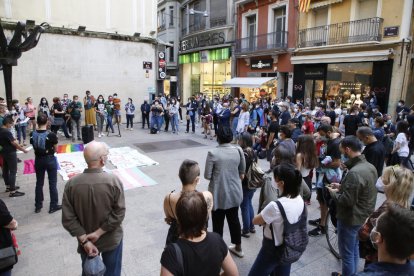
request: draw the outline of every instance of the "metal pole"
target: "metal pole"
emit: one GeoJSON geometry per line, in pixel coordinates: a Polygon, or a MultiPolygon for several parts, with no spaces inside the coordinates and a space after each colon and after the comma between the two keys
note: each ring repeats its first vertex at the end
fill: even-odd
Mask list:
{"type": "Polygon", "coordinates": [[[9,110],[12,110],[12,101],[13,97],[12,90],[12,65],[6,64],[2,64],[4,79],[5,88],[6,94],[6,98],[7,106],[9,110]]]}

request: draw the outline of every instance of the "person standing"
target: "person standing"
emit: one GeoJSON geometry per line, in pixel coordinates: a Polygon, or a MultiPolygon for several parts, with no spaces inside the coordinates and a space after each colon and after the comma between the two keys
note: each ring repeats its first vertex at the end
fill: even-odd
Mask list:
{"type": "Polygon", "coordinates": [[[413,170],[412,161],[411,163],[410,156],[410,152],[408,144],[409,144],[409,126],[408,122],[404,121],[399,121],[397,124],[397,132],[398,134],[395,140],[393,149],[391,153],[391,155],[397,155],[398,157],[399,158],[395,158],[397,162],[390,161],[393,162],[392,166],[395,163],[399,164],[409,169],[413,170]]]}
{"type": "Polygon", "coordinates": [[[83,173],[75,176],[66,183],[62,203],[62,225],[69,232],[71,236],[76,237],[78,242],[78,248],[82,261],[82,267],[87,257],[94,257],[101,253],[103,261],[106,267],[106,275],[117,276],[121,275],[123,241],[123,232],[122,225],[125,215],[125,201],[123,185],[119,178],[114,174],[105,173],[102,168],[104,167],[107,161],[109,152],[105,144],[100,142],[92,141],[85,148],[84,153],[84,157],[88,167],[83,173]]]}
{"type": "Polygon", "coordinates": [[[47,172],[49,181],[50,201],[49,214],[54,213],[62,208],[58,203],[57,176],[57,163],[54,155],[56,151],[56,147],[58,143],[58,138],[55,133],[47,131],[47,119],[46,115],[42,114],[37,117],[37,130],[30,133],[30,142],[33,146],[35,153],[35,167],[36,177],[35,200],[35,213],[39,213],[43,206],[43,188],[46,171],[47,172]]]}
{"type": "Polygon", "coordinates": [[[171,102],[171,106],[169,111],[170,119],[171,117],[171,122],[172,132],[178,134],[179,132],[179,121],[178,117],[179,109],[179,102],[176,102],[175,98],[173,98],[171,102]]]}
{"type": "Polygon", "coordinates": [[[164,110],[162,106],[159,101],[160,100],[155,100],[153,105],[151,107],[151,115],[152,113],[151,122],[151,129],[154,128],[158,129],[157,130],[157,132],[158,134],[160,130],[162,125],[162,114],[164,110]]]}
{"type": "Polygon", "coordinates": [[[345,116],[343,123],[345,127],[345,136],[354,135],[356,135],[356,130],[357,132],[358,127],[361,123],[360,117],[358,115],[358,107],[354,106],[350,109],[350,114],[345,116]]]}
{"type": "Polygon", "coordinates": [[[75,137],[73,129],[76,124],[77,135],[77,139],[80,141],[82,140],[81,137],[81,133],[80,131],[81,123],[80,121],[82,109],[82,103],[78,100],[78,96],[74,94],[73,99],[73,101],[69,104],[68,108],[68,112],[70,115],[71,120],[71,124],[72,142],[76,141],[75,140],[75,137]]]}
{"type": "MultiPolygon", "coordinates": [[[[30,96],[26,99],[26,103],[23,109],[25,113],[25,116],[29,118],[29,126],[32,126],[32,131],[36,129],[36,122],[35,120],[36,108],[33,104],[33,100],[30,96]]],[[[30,130],[30,127],[29,128],[30,130]]]]}
{"type": "Polygon", "coordinates": [[[109,133],[109,128],[111,128],[112,133],[114,133],[113,120],[113,119],[115,112],[113,97],[112,96],[108,96],[108,101],[105,102],[106,119],[107,121],[106,128],[106,132],[109,133]]]}
{"type": "Polygon", "coordinates": [[[274,143],[274,139],[278,139],[279,125],[276,111],[272,109],[271,112],[270,118],[271,120],[268,128],[267,135],[268,140],[267,141],[266,147],[267,161],[271,162],[272,160],[272,152],[275,146],[274,143]]]}
{"type": "Polygon", "coordinates": [[[25,195],[25,193],[17,191],[20,187],[15,185],[16,184],[17,164],[17,158],[16,149],[25,153],[29,152],[26,149],[20,146],[10,131],[14,124],[14,118],[10,115],[5,117],[3,121],[3,125],[0,129],[0,143],[1,151],[0,153],[3,159],[3,177],[6,187],[6,192],[10,192],[9,197],[17,197],[25,195]]]}
{"type": "Polygon", "coordinates": [[[70,137],[67,131],[65,119],[65,112],[61,103],[60,102],[59,97],[54,97],[53,100],[53,104],[51,108],[51,112],[53,116],[52,124],[51,129],[56,135],[60,128],[63,130],[65,137],[69,139],[70,137]]]}
{"type": "Polygon", "coordinates": [[[197,103],[194,98],[195,97],[190,97],[186,106],[187,111],[186,115],[188,115],[187,120],[186,134],[187,133],[189,133],[190,122],[191,120],[191,126],[193,135],[195,132],[195,118],[197,110],[197,103]]]}
{"type": "Polygon", "coordinates": [[[95,102],[95,100],[94,96],[92,96],[90,91],[86,91],[86,95],[84,98],[83,103],[84,101],[85,117],[85,125],[93,125],[95,130],[96,130],[96,118],[94,106],[95,102]]]}
{"type": "Polygon", "coordinates": [[[142,128],[143,130],[145,126],[145,122],[147,122],[147,127],[150,128],[149,114],[150,112],[151,107],[148,103],[147,100],[144,100],[144,102],[141,106],[142,120],[142,128]]]}
{"type": "Polygon", "coordinates": [[[135,107],[131,98],[128,98],[128,102],[125,106],[126,116],[127,124],[126,129],[132,131],[133,129],[133,121],[134,117],[135,107]],[[129,125],[131,126],[129,129],[129,125]]]}
{"type": "Polygon", "coordinates": [[[103,126],[106,118],[106,114],[104,98],[103,95],[100,94],[98,97],[96,102],[95,103],[94,107],[96,115],[96,119],[98,127],[97,132],[98,130],[98,136],[99,138],[103,136],[104,136],[103,131],[103,126]]]}
{"type": "Polygon", "coordinates": [[[121,100],[118,96],[116,92],[115,94],[114,92],[113,97],[114,111],[115,123],[118,124],[118,127],[121,123],[121,100]]]}
{"type": "Polygon", "coordinates": [[[383,171],[385,155],[385,149],[382,142],[377,140],[371,128],[367,127],[360,127],[357,131],[357,136],[361,142],[362,141],[365,146],[364,150],[362,152],[368,162],[372,164],[376,168],[378,176],[381,176],[383,171]]]}
{"type": "Polygon", "coordinates": [[[71,119],[70,115],[68,111],[68,108],[72,101],[68,98],[68,94],[66,92],[63,97],[63,99],[61,99],[61,103],[64,113],[64,118],[65,122],[64,123],[69,133],[72,135],[72,130],[71,119]]]}
{"type": "MultiPolygon", "coordinates": [[[[345,175],[340,183],[333,183],[327,187],[337,206],[336,219],[337,217],[337,230],[339,251],[342,259],[342,275],[347,276],[353,275],[357,272],[359,260],[359,248],[358,231],[365,221],[374,210],[377,196],[377,191],[375,186],[378,176],[375,167],[366,160],[365,156],[361,154],[362,145],[356,136],[346,136],[340,143],[340,150],[345,159],[349,159],[344,163],[349,172],[345,175]]],[[[339,275],[334,272],[333,275],[339,275]]]]}
{"type": "Polygon", "coordinates": [[[204,175],[205,179],[210,180],[208,190],[212,193],[214,202],[213,203],[212,219],[213,231],[223,236],[224,219],[227,218],[227,222],[230,230],[231,241],[234,245],[228,247],[230,251],[239,257],[244,257],[241,245],[241,228],[238,213],[239,207],[242,203],[243,195],[241,179],[244,179],[246,165],[243,152],[240,148],[230,144],[233,138],[232,131],[229,126],[220,126],[216,135],[219,146],[209,151],[206,160],[204,175]]]}
{"type": "Polygon", "coordinates": [[[39,104],[38,110],[38,114],[42,114],[42,113],[48,116],[49,119],[50,113],[50,109],[47,99],[44,97],[42,97],[39,104]]]}

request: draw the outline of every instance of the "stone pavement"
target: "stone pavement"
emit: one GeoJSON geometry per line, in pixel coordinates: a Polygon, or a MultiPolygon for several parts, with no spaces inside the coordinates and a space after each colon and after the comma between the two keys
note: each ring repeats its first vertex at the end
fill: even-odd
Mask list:
{"type": "MultiPolygon", "coordinates": [[[[163,199],[165,195],[181,186],[178,176],[178,168],[184,159],[193,159],[200,163],[203,176],[206,155],[208,150],[217,145],[216,141],[207,140],[200,134],[201,130],[197,128],[197,134],[186,134],[182,132],[178,135],[164,132],[156,135],[150,135],[147,129],[143,130],[137,128],[132,131],[122,130],[122,139],[116,136],[99,138],[96,140],[105,141],[110,147],[128,146],[133,147],[137,143],[163,142],[171,147],[152,148],[147,155],[161,164],[141,169],[159,183],[158,185],[130,190],[126,191],[126,217],[123,224],[125,233],[124,238],[123,262],[122,275],[159,275],[160,267],[160,258],[164,245],[168,227],[164,222],[163,199]],[[195,141],[190,148],[181,147],[175,148],[171,140],[189,139],[195,141]]],[[[13,275],[45,275],[81,275],[81,264],[79,255],[76,251],[77,243],[61,225],[61,211],[48,215],[49,195],[46,181],[44,190],[45,198],[43,211],[38,214],[34,214],[34,201],[35,175],[22,175],[23,163],[19,163],[17,182],[26,196],[18,198],[9,198],[5,192],[0,194],[13,215],[19,223],[19,229],[15,232],[22,252],[18,263],[13,270],[13,275]]],[[[330,275],[331,271],[340,271],[340,262],[329,251],[325,236],[318,238],[310,238],[310,242],[306,251],[300,260],[292,266],[292,275],[330,275]]],[[[242,238],[242,245],[245,255],[242,259],[233,256],[241,275],[246,275],[254,261],[260,248],[262,237],[261,231],[259,227],[257,233],[248,238],[242,238]]],[[[313,194],[312,205],[308,207],[310,219],[319,217],[319,210],[313,194]]],[[[64,181],[58,175],[58,187],[60,200],[65,185],[64,181]]],[[[208,182],[202,177],[198,190],[206,190],[208,182]]],[[[224,234],[224,240],[230,245],[230,239],[227,225],[225,225],[224,234]]],[[[33,151],[27,154],[18,154],[22,160],[33,158],[33,151]]],[[[256,192],[253,200],[255,210],[257,210],[259,192],[256,192]]],[[[59,137],[61,144],[70,142],[63,137],[59,137]]],[[[260,160],[262,167],[267,168],[268,164],[260,160]]],[[[180,124],[182,130],[184,125],[180,124]]]]}

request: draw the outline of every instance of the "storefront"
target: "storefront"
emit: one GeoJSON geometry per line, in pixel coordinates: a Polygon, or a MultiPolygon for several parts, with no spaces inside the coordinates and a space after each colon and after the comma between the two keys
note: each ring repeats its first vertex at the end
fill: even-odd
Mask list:
{"type": "Polygon", "coordinates": [[[244,94],[246,99],[250,102],[255,102],[260,99],[269,98],[267,97],[274,98],[277,91],[277,81],[276,77],[269,77],[239,77],[233,78],[225,82],[224,85],[226,87],[238,88],[239,92],[244,94]]]}
{"type": "Polygon", "coordinates": [[[184,37],[180,42],[179,66],[180,78],[180,85],[181,95],[184,101],[189,97],[195,95],[202,94],[207,96],[211,99],[216,95],[223,96],[230,93],[231,89],[223,86],[223,83],[231,78],[232,74],[231,49],[231,45],[227,40],[231,37],[232,28],[221,28],[184,37]]]}
{"type": "Polygon", "coordinates": [[[386,111],[389,99],[393,60],[387,60],[383,61],[352,62],[342,63],[306,64],[298,64],[294,65],[294,75],[293,98],[312,103],[312,108],[317,102],[326,101],[334,101],[348,107],[352,106],[354,103],[360,104],[368,97],[370,92],[374,91],[377,98],[377,102],[381,109],[386,111]]]}

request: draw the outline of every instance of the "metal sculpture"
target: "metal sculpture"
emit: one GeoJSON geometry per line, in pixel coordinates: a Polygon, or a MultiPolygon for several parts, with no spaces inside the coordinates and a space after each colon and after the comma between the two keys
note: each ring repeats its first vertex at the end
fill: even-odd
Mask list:
{"type": "Polygon", "coordinates": [[[15,28],[12,39],[11,38],[10,43],[7,39],[0,21],[0,64],[2,68],[3,72],[6,95],[7,105],[10,111],[11,110],[13,97],[12,90],[12,66],[17,66],[17,60],[21,57],[22,53],[28,51],[33,48],[37,45],[41,35],[49,26],[49,24],[45,22],[37,26],[30,30],[26,31],[26,24],[23,22],[18,22],[15,28]]]}

